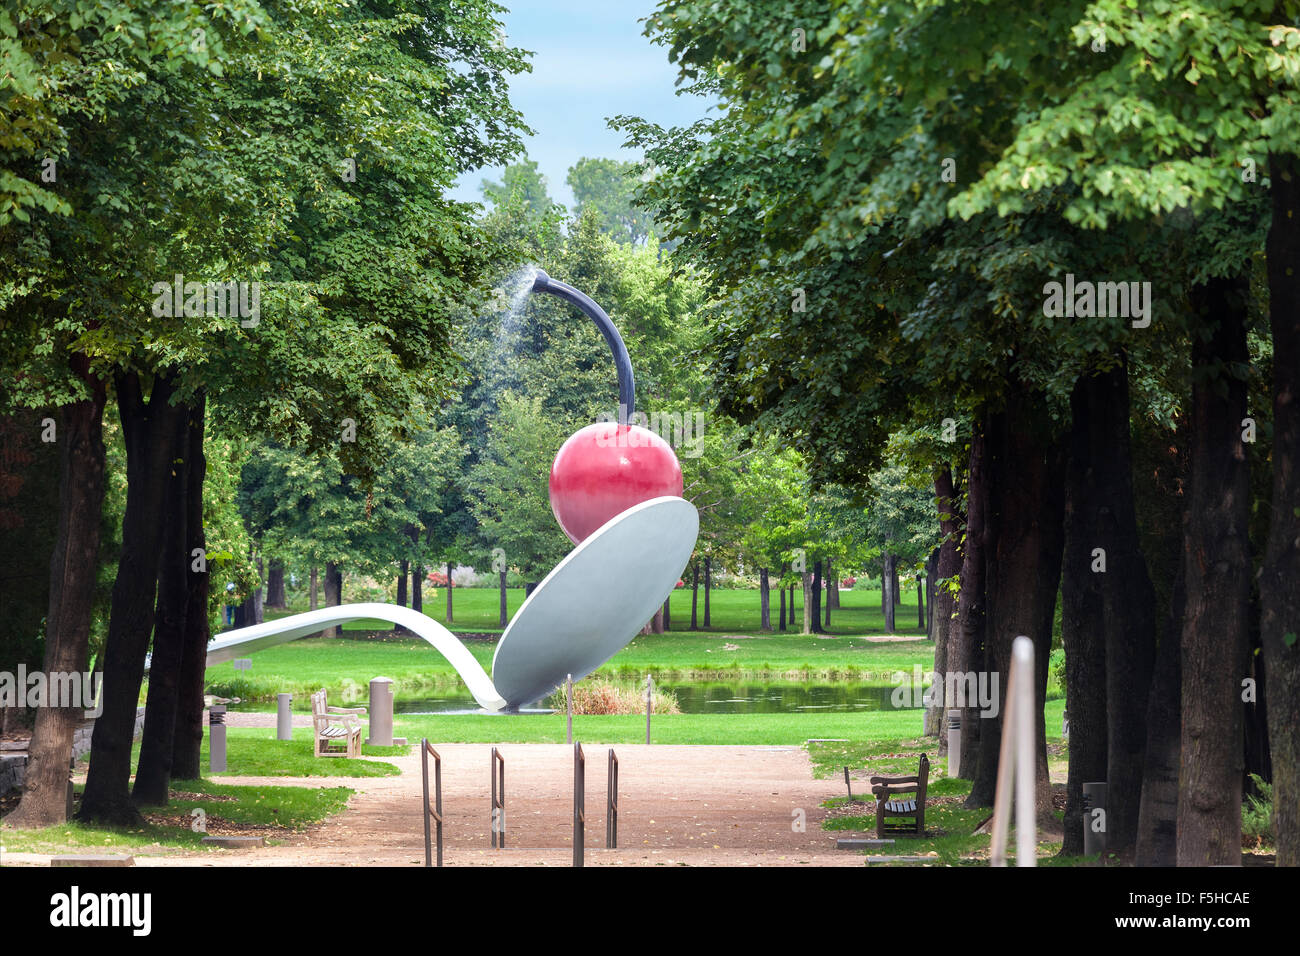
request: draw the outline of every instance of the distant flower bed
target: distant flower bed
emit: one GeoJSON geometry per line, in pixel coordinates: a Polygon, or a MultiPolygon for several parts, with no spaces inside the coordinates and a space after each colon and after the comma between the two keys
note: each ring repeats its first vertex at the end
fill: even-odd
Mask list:
{"type": "Polygon", "coordinates": [[[857,579],[853,577],[849,577],[842,580],[840,587],[846,589],[850,589],[854,587],[857,579]]]}

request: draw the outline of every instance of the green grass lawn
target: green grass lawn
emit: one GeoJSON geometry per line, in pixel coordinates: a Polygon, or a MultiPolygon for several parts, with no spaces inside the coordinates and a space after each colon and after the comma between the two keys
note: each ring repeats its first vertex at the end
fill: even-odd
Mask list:
{"type": "MultiPolygon", "coordinates": [[[[864,711],[853,713],[740,714],[697,714],[655,715],[651,722],[651,740],[658,744],[697,744],[800,745],[814,737],[839,737],[854,740],[892,739],[921,732],[921,711],[864,711]]],[[[563,743],[567,740],[564,714],[527,714],[519,715],[435,715],[397,718],[395,732],[413,742],[426,737],[433,743],[563,743]]],[[[645,741],[645,715],[574,716],[574,738],[586,744],[633,744],[645,741]]]]}
{"type": "MultiPolygon", "coordinates": [[[[921,837],[895,837],[895,844],[865,851],[866,856],[933,856],[935,865],[987,865],[991,836],[973,832],[993,812],[986,808],[967,809],[963,804],[972,787],[970,781],[946,777],[946,761],[937,758],[936,740],[913,734],[891,739],[852,739],[847,742],[819,742],[806,745],[817,777],[841,779],[845,765],[862,774],[862,778],[853,780],[855,802],[850,803],[847,795],[830,799],[824,804],[830,813],[822,829],[875,836],[874,801],[867,778],[873,775],[913,776],[917,771],[921,751],[931,755],[930,778],[927,786],[926,833],[921,837]]],[[[1061,738],[1050,731],[1059,730],[1063,701],[1048,701],[1046,711],[1049,744],[1061,744],[1061,738]]],[[[1060,850],[1059,843],[1039,843],[1038,853],[1041,863],[1053,859],[1060,850]]],[[[1055,861],[1067,865],[1089,864],[1096,860],[1085,858],[1055,861]]],[[[1008,843],[1009,852],[1014,854],[1014,827],[1008,843]]]]}
{"type": "Polygon", "coordinates": [[[277,835],[301,830],[342,810],[354,791],[346,787],[318,788],[284,786],[258,787],[224,785],[205,779],[173,783],[171,803],[164,809],[144,810],[152,819],[139,829],[69,823],[36,830],[17,830],[0,825],[0,842],[6,851],[63,854],[84,851],[146,851],[158,849],[214,850],[200,842],[204,836],[234,829],[253,829],[273,844],[277,835]],[[192,810],[196,808],[204,810],[207,832],[194,832],[192,810]]]}
{"type": "MultiPolygon", "coordinates": [[[[313,730],[309,728],[294,728],[292,741],[277,741],[275,728],[245,728],[227,727],[227,776],[275,776],[298,777],[326,776],[343,777],[374,777],[399,775],[400,771],[391,762],[314,757],[313,751],[313,730]]],[[[362,755],[367,757],[398,756],[409,752],[409,746],[377,747],[363,744],[362,755]]],[[[209,764],[209,735],[205,732],[200,755],[200,765],[205,771],[209,764]]],[[[133,746],[131,766],[138,766],[140,742],[136,741],[133,746]]]]}

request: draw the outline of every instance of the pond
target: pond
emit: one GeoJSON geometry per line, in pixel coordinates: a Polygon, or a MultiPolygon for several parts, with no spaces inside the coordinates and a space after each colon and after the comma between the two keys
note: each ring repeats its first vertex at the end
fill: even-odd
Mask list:
{"type": "MultiPolygon", "coordinates": [[[[844,683],[840,684],[790,683],[738,682],[711,682],[665,683],[659,687],[676,695],[682,713],[698,714],[841,712],[896,710],[890,701],[895,688],[889,685],[844,683]]],[[[468,694],[450,694],[443,696],[395,699],[395,713],[412,715],[457,712],[475,712],[476,704],[468,694]]]]}

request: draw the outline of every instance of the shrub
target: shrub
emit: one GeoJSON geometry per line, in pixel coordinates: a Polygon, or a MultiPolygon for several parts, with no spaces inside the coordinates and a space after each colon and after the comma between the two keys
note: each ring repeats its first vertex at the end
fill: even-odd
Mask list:
{"type": "MultiPolygon", "coordinates": [[[[644,713],[645,707],[644,687],[637,682],[627,681],[615,681],[602,678],[576,682],[573,687],[573,713],[580,715],[608,715],[644,713]]],[[[653,695],[652,712],[656,714],[676,714],[681,712],[675,693],[662,691],[657,686],[653,695]]],[[[544,705],[564,714],[566,708],[565,691],[562,685],[546,698],[544,705]]]]}
{"type": "Polygon", "coordinates": [[[457,565],[453,570],[452,575],[453,587],[465,587],[470,588],[484,586],[480,576],[473,567],[457,565]]]}
{"type": "Polygon", "coordinates": [[[1242,840],[1253,840],[1256,846],[1274,841],[1273,820],[1273,800],[1272,785],[1266,782],[1258,775],[1251,773],[1250,778],[1259,792],[1259,796],[1246,794],[1242,806],[1242,840]]]}
{"type": "Polygon", "coordinates": [[[1054,699],[1066,696],[1065,649],[1058,647],[1049,654],[1049,670],[1047,682],[1047,699],[1054,699]]]}

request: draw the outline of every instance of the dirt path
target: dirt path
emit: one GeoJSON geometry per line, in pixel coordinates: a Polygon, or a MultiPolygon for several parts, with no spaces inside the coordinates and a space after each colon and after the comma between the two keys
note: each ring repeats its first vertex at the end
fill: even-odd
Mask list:
{"type": "MultiPolygon", "coordinates": [[[[813,780],[807,755],[801,748],[777,746],[619,746],[620,774],[619,849],[605,850],[607,749],[586,744],[586,865],[863,865],[860,854],[835,850],[835,834],[821,831],[821,801],[837,792],[833,781],[813,780]],[[793,826],[802,810],[803,833],[793,826]]],[[[565,745],[513,744],[500,747],[506,762],[506,850],[490,849],[490,744],[453,744],[440,746],[444,787],[445,865],[572,865],[572,749],[565,745]]],[[[390,759],[401,767],[403,776],[379,778],[292,778],[222,777],[222,783],[254,785],[348,786],[358,790],[344,812],[302,834],[287,837],[283,845],[252,850],[136,858],[138,865],[410,865],[423,863],[420,757],[415,747],[411,756],[390,759]]]]}

